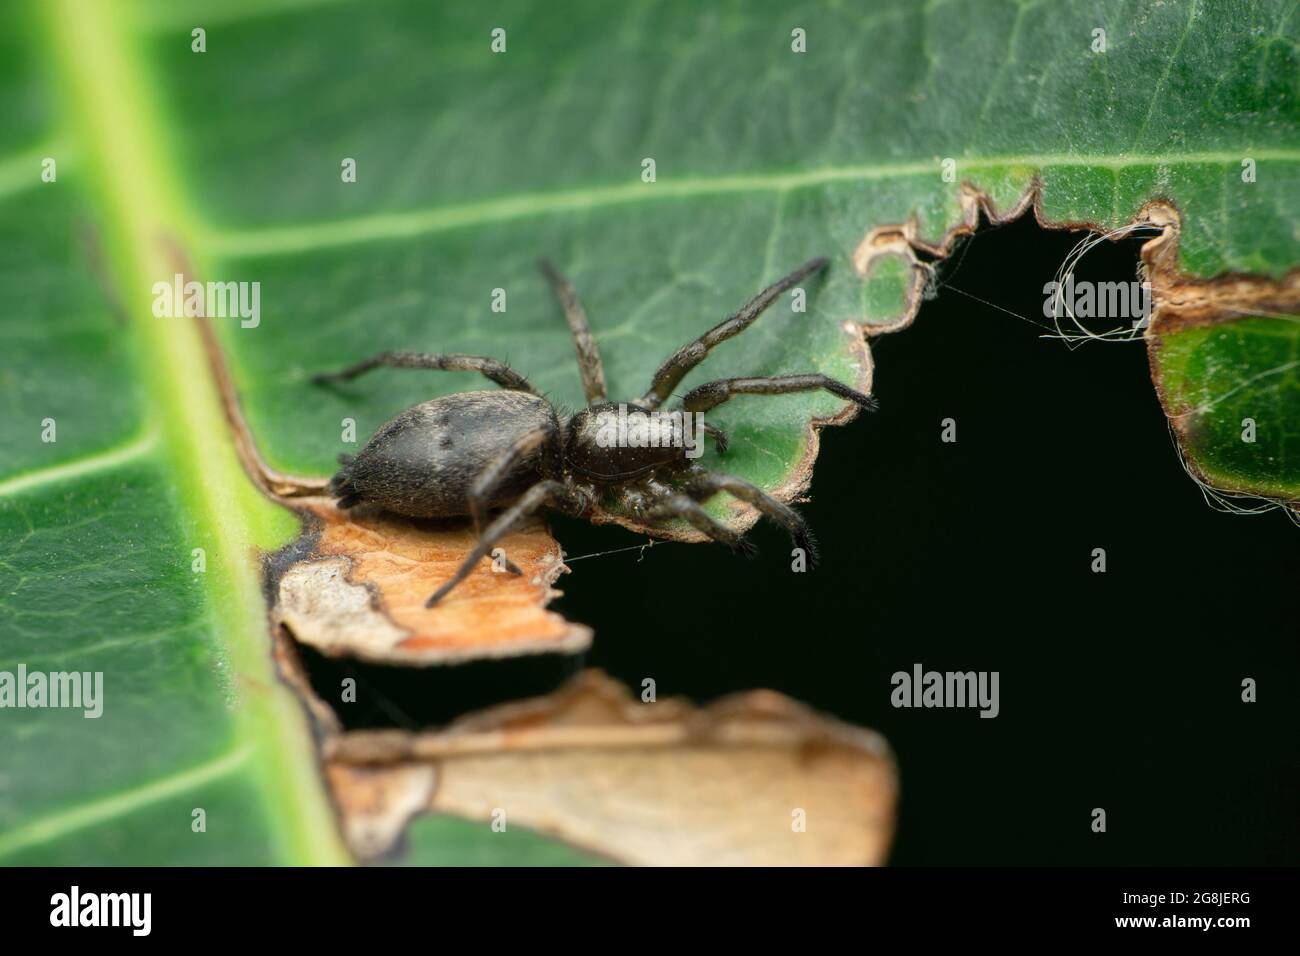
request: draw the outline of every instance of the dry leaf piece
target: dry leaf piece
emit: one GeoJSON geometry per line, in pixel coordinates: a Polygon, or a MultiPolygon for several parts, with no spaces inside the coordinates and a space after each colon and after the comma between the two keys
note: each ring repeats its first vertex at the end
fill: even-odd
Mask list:
{"type": "Polygon", "coordinates": [[[878,865],[885,861],[894,830],[898,782],[893,758],[881,735],[828,718],[776,692],[756,691],[730,696],[701,709],[677,699],[642,704],[620,684],[597,671],[588,671],[552,696],[488,709],[458,720],[443,731],[412,734],[400,731],[354,732],[331,739],[324,747],[329,776],[353,851],[370,858],[387,848],[381,836],[394,838],[410,815],[413,796],[426,780],[417,769],[431,768],[435,781],[425,810],[538,830],[622,862],[643,865],[878,865]]]}
{"type": "Polygon", "coordinates": [[[501,544],[523,575],[498,572],[486,561],[443,606],[424,608],[424,598],[454,571],[475,541],[470,526],[417,523],[409,519],[357,512],[342,513],[323,498],[299,503],[314,522],[311,545],[304,555],[281,569],[276,589],[275,617],[299,641],[331,656],[349,656],[374,662],[422,666],[474,659],[549,652],[578,652],[590,646],[591,631],[544,608],[556,592],[550,586],[565,569],[560,548],[541,524],[515,532],[501,544]]]}

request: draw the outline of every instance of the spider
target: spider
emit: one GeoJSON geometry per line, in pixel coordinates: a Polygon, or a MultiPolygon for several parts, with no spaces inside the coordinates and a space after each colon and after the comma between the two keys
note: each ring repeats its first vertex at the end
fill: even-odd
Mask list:
{"type": "MultiPolygon", "coordinates": [[[[725,490],[784,528],[815,566],[817,554],[810,528],[795,510],[744,479],[700,467],[691,454],[686,431],[694,420],[724,453],[727,435],[703,422],[703,414],[739,394],[772,395],[823,389],[872,411],[876,400],[820,373],[709,381],[687,392],[677,410],[658,412],[684,377],[707,357],[713,347],[747,329],[780,295],[828,265],[828,258],[815,258],[766,288],[737,312],[671,355],[654,375],[647,392],[638,401],[617,405],[607,400],[602,363],[584,311],[570,282],[547,260],[539,263],[559,300],[573,336],[587,408],[564,416],[518,372],[492,357],[387,350],[338,371],[313,376],[314,383],[348,380],[380,367],[478,372],[503,389],[452,394],[416,405],[381,426],[356,456],[343,455],[328,488],[342,510],[366,503],[399,515],[424,518],[470,516],[479,541],[457,570],[425,603],[431,608],[462,582],[503,537],[544,506],[572,516],[590,516],[599,501],[614,499],[615,506],[651,528],[681,518],[709,538],[750,557],[755,550],[744,535],[713,519],[700,503],[725,490]],[[621,411],[641,414],[641,441],[611,441],[610,423],[621,411]],[[490,510],[503,510],[488,524],[490,510]]],[[[521,571],[507,560],[506,569],[517,574],[521,571]]]]}

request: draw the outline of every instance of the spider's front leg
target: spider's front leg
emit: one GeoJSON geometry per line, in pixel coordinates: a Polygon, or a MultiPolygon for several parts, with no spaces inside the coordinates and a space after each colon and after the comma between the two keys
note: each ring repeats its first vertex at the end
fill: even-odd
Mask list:
{"type": "Polygon", "coordinates": [[[638,402],[639,406],[649,409],[656,409],[666,400],[686,375],[706,358],[712,349],[722,342],[743,332],[782,294],[811,274],[825,268],[830,261],[822,257],[811,260],[788,275],[778,280],[761,292],[737,312],[670,356],[656,372],[648,391],[638,402]]]}
{"type": "Polygon", "coordinates": [[[774,395],[823,390],[852,402],[869,411],[876,411],[879,405],[873,397],[849,387],[819,372],[786,376],[736,378],[712,381],[694,388],[684,397],[682,407],[686,412],[704,412],[712,409],[739,394],[774,395]]]}
{"type": "Polygon", "coordinates": [[[761,514],[780,525],[789,533],[795,546],[804,551],[811,567],[816,567],[819,562],[819,555],[815,539],[807,523],[797,511],[756,486],[735,476],[694,467],[690,474],[690,482],[685,490],[693,500],[702,501],[719,492],[724,491],[756,507],[761,514]]]}
{"type": "Polygon", "coordinates": [[[562,481],[546,479],[532,486],[512,505],[498,516],[484,531],[477,544],[453,575],[429,597],[424,606],[433,607],[471,573],[476,565],[491,552],[496,543],[513,531],[528,518],[544,506],[551,506],[572,514],[579,514],[587,509],[587,496],[578,488],[562,481]]]}
{"type": "Polygon", "coordinates": [[[718,522],[704,509],[698,501],[682,491],[652,481],[647,483],[644,493],[640,492],[625,493],[622,500],[626,503],[636,502],[634,508],[649,524],[658,525],[677,519],[683,519],[704,535],[746,557],[753,557],[758,550],[748,538],[718,522]]]}
{"type": "Polygon", "coordinates": [[[714,440],[716,451],[720,454],[725,454],[729,446],[729,439],[726,432],[712,425],[706,423],[702,425],[704,433],[709,436],[714,440]]]}

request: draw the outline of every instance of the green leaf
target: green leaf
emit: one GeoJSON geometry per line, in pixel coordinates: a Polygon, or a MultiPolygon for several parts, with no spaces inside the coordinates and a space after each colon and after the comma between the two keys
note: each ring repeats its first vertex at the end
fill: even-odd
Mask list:
{"type": "Polygon", "coordinates": [[[1164,403],[1194,473],[1214,488],[1243,495],[1300,503],[1300,323],[1300,316],[1258,317],[1234,315],[1224,324],[1188,328],[1160,337],[1156,353],[1164,403]]]}
{"type": "MultiPolygon", "coordinates": [[[[848,258],[870,229],[914,219],[916,237],[936,244],[968,218],[962,183],[986,193],[999,211],[1011,211],[1038,176],[1043,219],[1120,227],[1156,196],[1174,201],[1184,218],[1178,267],[1200,277],[1236,269],[1279,277],[1297,262],[1296,30],[1291,3],[1041,4],[994,2],[805,6],[746,4],[585,4],[563,18],[544,6],[391,4],[367,14],[346,3],[218,23],[203,56],[189,52],[184,17],[166,14],[146,40],[193,208],[188,239],[211,275],[261,279],[267,320],[257,331],[225,329],[251,423],[274,464],[291,471],[329,473],[346,416],[365,434],[403,406],[481,384],[469,374],[386,373],[334,392],[311,388],[306,376],[385,347],[488,353],[512,360],[556,399],[578,405],[582,397],[559,310],[533,264],[538,254],[554,258],[574,279],[602,348],[612,395],[639,396],[658,362],[774,279],[814,255],[831,254],[835,264],[804,315],[779,304],[748,333],[720,348],[681,388],[724,376],[821,371],[851,383],[864,375],[841,327],[845,321],[890,324],[909,312],[910,284],[885,262],[863,283],[848,258]],[[507,28],[507,53],[491,52],[492,28],[507,28]],[[791,28],[806,30],[808,53],[791,52],[791,28]],[[342,158],[357,160],[357,182],[341,183],[342,158]],[[1258,163],[1258,183],[1241,182],[1242,158],[1258,163]],[[505,314],[490,311],[492,289],[508,291],[505,314]],[[643,158],[656,159],[657,182],[641,182],[643,158]],[[1094,28],[1107,29],[1107,52],[1092,52],[1094,28]],[[946,157],[956,159],[955,182],[939,175],[946,157]]],[[[732,401],[714,415],[736,438],[724,467],[770,488],[788,485],[810,451],[809,418],[832,416],[842,403],[821,394],[732,401]]],[[[1269,405],[1273,420],[1297,409],[1291,404],[1269,405]]]]}
{"type": "Polygon", "coordinates": [[[149,320],[149,282],[163,256],[153,234],[176,220],[153,186],[163,182],[141,87],[121,53],[124,45],[107,6],[51,5],[47,30],[7,6],[0,30],[9,44],[20,36],[28,55],[5,59],[5,98],[23,105],[25,121],[3,129],[5,255],[2,261],[6,476],[0,483],[0,620],[5,674],[75,671],[102,682],[101,715],[86,716],[87,708],[0,710],[5,742],[0,784],[0,863],[76,864],[337,862],[345,859],[323,791],[300,703],[273,675],[254,547],[283,537],[292,523],[253,495],[239,469],[192,329],[149,320]],[[90,223],[112,277],[99,276],[79,235],[90,223]],[[58,69],[63,109],[54,113],[51,81],[35,69],[37,50],[58,69]],[[57,160],[55,181],[41,182],[41,158],[57,160]],[[204,549],[206,571],[193,573],[195,548],[204,549]]]}
{"type": "MultiPolygon", "coordinates": [[[[256,440],[276,468],[324,476],[341,449],[341,420],[354,418],[359,437],[416,400],[481,386],[472,375],[387,372],[334,391],[311,387],[308,376],[386,347],[492,354],[510,360],[561,403],[579,404],[581,393],[565,324],[533,261],[546,254],[571,276],[588,310],[614,396],[639,396],[661,359],[812,255],[833,257],[826,280],[808,284],[808,312],[794,312],[788,297],[686,379],[682,390],[716,377],[819,371],[854,384],[870,376],[859,328],[902,326],[918,304],[916,248],[936,249],[974,222],[977,196],[1007,216],[1033,193],[1044,221],[1118,228],[1158,197],[1178,208],[1180,241],[1165,277],[1205,278],[1241,271],[1277,284],[1273,313],[1294,315],[1282,285],[1298,261],[1297,41],[1300,22],[1290,1],[1057,4],[969,2],[797,5],[772,2],[501,4],[290,2],[98,4],[65,0],[0,14],[0,196],[4,462],[0,466],[0,631],[6,663],[105,672],[105,714],[94,722],[73,711],[0,711],[7,742],[0,784],[0,862],[332,861],[342,859],[298,701],[273,676],[255,550],[282,545],[294,528],[285,514],[259,498],[240,472],[196,336],[188,322],[151,318],[151,285],[184,270],[202,279],[261,282],[261,324],[215,319],[256,440]],[[889,226],[897,235],[859,276],[853,252],[889,226]],[[42,158],[58,159],[58,181],[40,182],[42,158]],[[190,831],[193,808],[207,809],[207,834],[190,831]],[[507,53],[491,52],[490,31],[507,29],[507,53]],[[806,30],[807,53],[791,51],[792,29],[806,30]],[[343,159],[357,160],[357,182],[341,181],[343,159]],[[40,441],[43,419],[57,422],[57,442],[40,441]],[[206,29],[206,53],[191,51],[194,27],[206,29]],[[507,290],[507,312],[490,310],[495,288],[507,290]],[[192,549],[202,547],[208,571],[191,572],[192,549]],[[643,159],[656,160],[656,182],[641,181],[643,159]],[[1257,181],[1242,182],[1245,158],[1256,161],[1257,181]],[[1106,30],[1106,52],[1091,49],[1096,28],[1106,30]]],[[[1153,322],[1153,362],[1170,415],[1196,417],[1179,435],[1202,474],[1226,487],[1287,499],[1298,490],[1295,320],[1247,315],[1204,325],[1153,322]],[[1242,417],[1259,420],[1259,442],[1239,448],[1242,417]]],[[[733,435],[732,452],[710,463],[790,496],[805,481],[817,443],[808,423],[840,412],[839,400],[815,394],[728,402],[712,417],[733,435]]]]}
{"type": "Polygon", "coordinates": [[[408,847],[401,863],[436,866],[597,866],[610,865],[608,861],[526,828],[514,827],[484,838],[483,824],[445,815],[431,815],[414,820],[407,833],[408,847]]]}

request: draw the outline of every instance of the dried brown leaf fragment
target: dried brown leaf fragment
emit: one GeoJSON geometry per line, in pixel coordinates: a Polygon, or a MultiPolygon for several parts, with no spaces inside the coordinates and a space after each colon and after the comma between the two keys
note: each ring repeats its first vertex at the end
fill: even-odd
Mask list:
{"type": "Polygon", "coordinates": [[[624,686],[597,671],[589,671],[548,697],[503,705],[466,716],[442,730],[419,733],[401,731],[351,732],[330,738],[324,748],[329,780],[353,851],[369,859],[392,849],[405,823],[417,812],[446,813],[490,824],[495,818],[546,833],[620,862],[639,865],[878,865],[885,861],[894,830],[898,785],[895,765],[885,740],[874,732],[838,722],[770,690],[733,695],[701,708],[677,699],[648,703],[634,698],[624,686]]]}
{"type": "Polygon", "coordinates": [[[423,666],[473,659],[548,652],[576,652],[590,646],[591,631],[544,607],[555,594],[551,584],[565,570],[559,546],[541,524],[517,531],[502,542],[502,550],[524,573],[515,576],[487,560],[449,599],[432,609],[423,606],[428,596],[453,573],[474,541],[472,528],[462,524],[433,524],[362,512],[342,513],[325,499],[303,499],[295,503],[309,525],[307,547],[294,550],[295,559],[279,570],[273,615],[297,640],[331,656],[347,656],[374,662],[423,666]]]}

